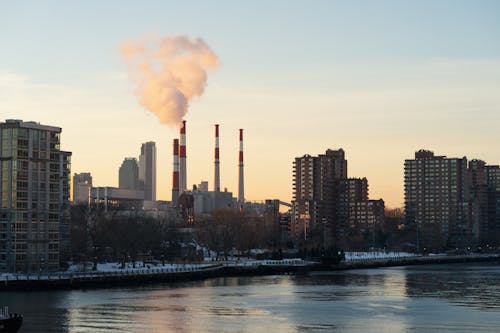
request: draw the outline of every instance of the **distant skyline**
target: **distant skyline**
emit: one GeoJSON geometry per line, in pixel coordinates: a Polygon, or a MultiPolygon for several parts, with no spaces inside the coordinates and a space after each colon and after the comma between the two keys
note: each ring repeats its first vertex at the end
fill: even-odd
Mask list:
{"type": "Polygon", "coordinates": [[[292,164],[295,157],[322,154],[328,149],[344,148],[350,177],[367,177],[371,199],[383,198],[388,207],[403,207],[404,160],[414,158],[414,152],[422,148],[450,157],[480,158],[490,164],[500,163],[500,1],[425,1],[257,1],[237,3],[229,1],[145,1],[134,3],[86,1],[76,2],[44,1],[6,2],[0,6],[0,121],[11,118],[62,127],[62,149],[72,151],[72,173],[91,172],[94,186],[118,186],[118,170],[125,157],[136,156],[142,142],[155,141],[157,150],[157,200],[170,200],[172,175],[172,139],[178,137],[178,129],[160,124],[156,117],[142,108],[134,93],[134,87],[127,77],[127,65],[118,50],[122,42],[145,37],[185,35],[202,38],[218,56],[219,68],[209,75],[204,94],[193,102],[187,115],[187,161],[189,187],[206,179],[213,188],[214,123],[220,124],[220,149],[221,189],[227,188],[236,196],[238,189],[238,128],[245,128],[245,196],[248,201],[275,198],[290,202],[292,195],[292,164]]]}

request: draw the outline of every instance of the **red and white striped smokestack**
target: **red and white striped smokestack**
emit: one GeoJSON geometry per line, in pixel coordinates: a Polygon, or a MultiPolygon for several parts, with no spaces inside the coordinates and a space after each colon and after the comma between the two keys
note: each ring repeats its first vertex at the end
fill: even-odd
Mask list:
{"type": "Polygon", "coordinates": [[[220,190],[220,171],[219,140],[219,124],[215,124],[215,154],[214,159],[215,159],[214,180],[214,192],[219,192],[220,190]]]}
{"type": "Polygon", "coordinates": [[[176,206],[178,201],[179,193],[179,139],[174,139],[173,142],[173,170],[172,191],[172,201],[176,206]]]}
{"type": "Polygon", "coordinates": [[[181,195],[187,188],[186,162],[186,121],[183,121],[183,124],[180,130],[180,134],[179,165],[179,189],[181,195]]]}
{"type": "Polygon", "coordinates": [[[239,170],[239,186],[238,197],[238,201],[240,204],[244,203],[245,199],[244,198],[244,174],[243,153],[243,129],[239,129],[239,141],[240,145],[239,150],[239,162],[238,166],[239,170]]]}

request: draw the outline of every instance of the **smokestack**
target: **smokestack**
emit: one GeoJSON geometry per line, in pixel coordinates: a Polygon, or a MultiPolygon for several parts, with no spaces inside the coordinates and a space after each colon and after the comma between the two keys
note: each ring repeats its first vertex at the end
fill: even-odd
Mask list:
{"type": "Polygon", "coordinates": [[[216,192],[220,192],[220,171],[219,150],[219,124],[216,124],[215,127],[215,157],[214,155],[215,160],[214,181],[214,191],[216,192]]]}
{"type": "Polygon", "coordinates": [[[172,202],[173,202],[176,207],[177,205],[179,194],[179,140],[174,138],[173,143],[173,170],[172,191],[172,202]]]}
{"type": "Polygon", "coordinates": [[[179,162],[179,189],[180,193],[178,194],[182,194],[187,188],[186,165],[186,121],[183,121],[183,124],[180,130],[180,139],[179,162]]]}
{"type": "Polygon", "coordinates": [[[238,164],[239,170],[239,183],[238,202],[239,204],[243,204],[245,199],[244,198],[244,174],[243,153],[243,129],[239,129],[239,141],[240,145],[239,154],[239,166],[238,164]]]}

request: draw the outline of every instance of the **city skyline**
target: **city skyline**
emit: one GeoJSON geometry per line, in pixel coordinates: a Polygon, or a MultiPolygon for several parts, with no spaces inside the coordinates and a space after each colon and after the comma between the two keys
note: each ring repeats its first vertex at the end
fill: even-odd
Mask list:
{"type": "Polygon", "coordinates": [[[124,41],[151,35],[160,36],[183,35],[203,38],[219,57],[219,68],[209,75],[204,95],[194,101],[184,119],[188,121],[188,187],[206,179],[213,187],[213,124],[220,124],[221,186],[236,194],[238,186],[238,128],[245,128],[245,198],[251,201],[278,198],[290,202],[292,195],[292,163],[295,157],[306,154],[317,155],[328,149],[344,149],[350,164],[348,177],[367,177],[370,181],[370,198],[383,198],[387,207],[403,207],[404,160],[423,148],[458,158],[480,159],[492,164],[500,164],[499,142],[500,74],[500,4],[488,1],[469,2],[457,1],[402,3],[391,1],[356,4],[324,1],[309,7],[305,2],[288,2],[241,4],[219,3],[225,6],[190,3],[149,2],[144,5],[123,5],[113,2],[98,6],[96,2],[69,5],[49,2],[32,3],[28,11],[24,5],[9,3],[0,12],[0,39],[6,52],[0,53],[0,106],[3,119],[19,119],[62,127],[62,149],[72,151],[72,173],[91,172],[95,186],[118,186],[117,171],[124,157],[137,155],[137,148],[142,142],[154,141],[157,145],[157,199],[170,201],[172,167],[171,140],[178,136],[178,128],[163,125],[139,104],[127,75],[127,67],[117,49],[124,41]]]}
{"type": "Polygon", "coordinates": [[[104,331],[135,332],[292,332],[315,331],[426,333],[436,331],[500,332],[500,119],[500,0],[345,0],[203,1],[197,0],[87,1],[28,0],[3,2],[0,6],[0,255],[0,332],[104,331]]]}

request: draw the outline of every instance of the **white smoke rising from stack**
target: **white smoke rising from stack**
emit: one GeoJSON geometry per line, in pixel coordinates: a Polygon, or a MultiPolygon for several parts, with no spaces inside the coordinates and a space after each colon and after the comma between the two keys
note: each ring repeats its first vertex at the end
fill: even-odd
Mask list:
{"type": "Polygon", "coordinates": [[[162,123],[171,126],[179,126],[183,118],[188,111],[190,101],[194,98],[202,95],[206,86],[208,70],[218,68],[218,57],[201,38],[192,39],[186,36],[168,36],[157,39],[152,39],[124,42],[119,49],[127,61],[130,76],[137,86],[136,92],[140,103],[145,109],[154,113],[162,123]]]}

